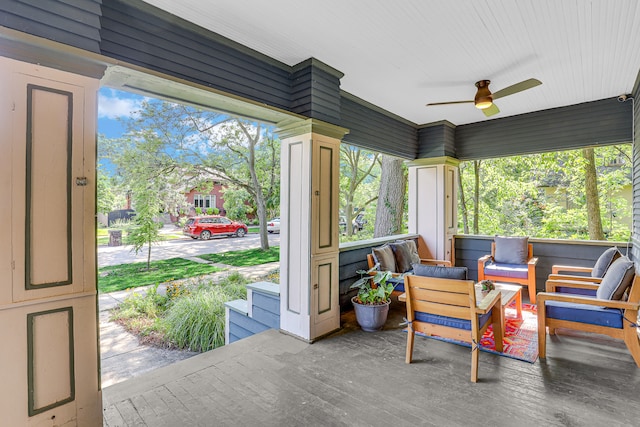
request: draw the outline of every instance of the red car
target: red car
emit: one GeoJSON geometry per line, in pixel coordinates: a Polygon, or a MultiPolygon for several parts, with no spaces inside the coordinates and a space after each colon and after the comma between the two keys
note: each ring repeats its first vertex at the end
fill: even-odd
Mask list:
{"type": "Polygon", "coordinates": [[[188,219],[183,229],[182,233],[195,239],[199,238],[203,240],[208,240],[213,235],[223,234],[228,236],[239,237],[243,237],[247,232],[247,226],[243,223],[233,221],[223,216],[212,215],[214,216],[197,216],[188,219]]]}

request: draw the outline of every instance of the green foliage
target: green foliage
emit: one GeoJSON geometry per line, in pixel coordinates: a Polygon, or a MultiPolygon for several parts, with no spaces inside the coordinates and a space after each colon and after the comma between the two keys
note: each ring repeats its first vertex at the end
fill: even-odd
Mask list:
{"type": "Polygon", "coordinates": [[[163,323],[166,333],[166,338],[179,348],[188,349],[192,351],[207,351],[224,345],[225,329],[225,314],[224,303],[238,298],[246,298],[246,286],[243,280],[238,280],[237,276],[217,285],[202,286],[190,294],[180,298],[167,310],[163,323]]]}
{"type": "Polygon", "coordinates": [[[255,206],[249,203],[251,196],[245,189],[229,187],[224,190],[224,207],[227,217],[237,221],[247,222],[247,215],[255,212],[255,206]]]}
{"type": "MultiPolygon", "coordinates": [[[[340,148],[340,207],[341,215],[345,215],[347,227],[341,241],[351,241],[352,231],[350,225],[354,217],[376,201],[380,185],[380,173],[379,154],[353,146],[342,144],[340,148]]],[[[354,240],[362,240],[363,237],[359,237],[354,240]]],[[[374,221],[369,221],[373,225],[374,221]]]]}
{"type": "Polygon", "coordinates": [[[378,264],[371,269],[367,270],[358,270],[357,272],[361,277],[349,287],[352,289],[358,289],[357,302],[361,304],[380,304],[388,302],[395,287],[394,283],[386,283],[392,277],[392,273],[388,271],[383,272],[377,271],[378,264]]]}
{"type": "Polygon", "coordinates": [[[165,293],[168,300],[172,301],[180,297],[188,295],[191,293],[190,289],[183,283],[174,282],[166,287],[165,293]]]}
{"type": "Polygon", "coordinates": [[[147,268],[147,263],[134,263],[103,267],[98,270],[98,288],[100,292],[110,292],[170,281],[185,278],[193,277],[213,273],[221,270],[211,265],[199,263],[180,258],[170,259],[151,262],[150,268],[147,268]]]}
{"type": "Polygon", "coordinates": [[[122,301],[117,309],[112,316],[112,320],[129,319],[143,316],[151,318],[158,318],[165,310],[166,304],[168,300],[166,296],[161,295],[157,292],[158,284],[147,289],[146,293],[134,292],[130,294],[122,301]]]}
{"type": "MultiPolygon", "coordinates": [[[[161,179],[163,186],[161,190],[162,209],[167,212],[179,212],[180,191],[189,180],[195,184],[213,179],[223,181],[231,191],[242,190],[249,195],[234,206],[226,199],[232,197],[225,194],[225,208],[233,219],[243,219],[242,213],[235,215],[235,210],[239,210],[247,202],[251,213],[255,212],[262,224],[267,221],[267,213],[279,210],[280,164],[280,141],[273,135],[273,127],[242,119],[233,118],[223,114],[168,102],[154,100],[143,102],[140,112],[125,122],[131,138],[143,135],[145,140],[150,140],[151,134],[158,142],[154,158],[143,159],[151,175],[161,179]]],[[[108,148],[101,149],[101,156],[117,159],[114,163],[120,165],[126,164],[123,153],[130,144],[110,140],[108,148]]],[[[263,249],[269,248],[266,233],[261,233],[261,245],[263,249]]],[[[128,182],[132,180],[131,174],[122,172],[128,182]]]]}
{"type": "MultiPolygon", "coordinates": [[[[580,150],[483,160],[481,164],[479,193],[478,233],[488,235],[498,234],[513,235],[524,235],[543,238],[589,239],[586,210],[584,172],[585,160],[580,150]]],[[[622,195],[622,190],[630,187],[631,165],[631,145],[597,147],[595,151],[602,225],[609,240],[627,240],[630,230],[631,207],[622,195]]],[[[473,219],[474,175],[470,162],[463,162],[460,166],[460,174],[470,225],[473,219]]],[[[458,218],[463,222],[463,209],[458,218]]]]}
{"type": "Polygon", "coordinates": [[[106,214],[117,208],[116,207],[116,202],[117,200],[113,183],[109,176],[105,174],[104,169],[99,162],[97,165],[97,207],[97,212],[106,214]]]}
{"type": "Polygon", "coordinates": [[[203,214],[203,211],[201,207],[196,207],[195,210],[195,214],[199,216],[203,214]]]}
{"type": "Polygon", "coordinates": [[[279,261],[279,247],[270,247],[267,251],[263,250],[259,248],[208,254],[199,255],[198,257],[215,263],[221,263],[227,265],[240,267],[257,265],[279,261]]]}
{"type": "Polygon", "coordinates": [[[124,324],[125,328],[141,337],[155,337],[151,340],[143,341],[166,347],[187,348],[196,351],[206,351],[224,344],[224,328],[225,320],[224,303],[236,299],[246,299],[246,289],[247,279],[235,271],[217,283],[210,281],[200,281],[190,285],[174,283],[166,287],[166,297],[158,292],[158,285],[151,287],[144,292],[131,292],[112,314],[111,319],[124,324]]]}

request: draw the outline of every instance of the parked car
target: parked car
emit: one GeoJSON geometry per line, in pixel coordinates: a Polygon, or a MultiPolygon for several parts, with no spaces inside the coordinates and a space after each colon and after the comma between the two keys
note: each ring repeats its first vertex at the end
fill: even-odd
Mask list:
{"type": "Polygon", "coordinates": [[[353,230],[354,232],[363,230],[364,226],[367,222],[367,221],[364,217],[364,213],[360,213],[352,220],[352,224],[353,230]]]}
{"type": "Polygon", "coordinates": [[[269,233],[280,232],[280,219],[281,218],[277,217],[268,221],[267,226],[267,230],[269,233]]]}
{"type": "Polygon", "coordinates": [[[223,216],[215,215],[210,216],[196,216],[188,219],[183,229],[183,234],[195,239],[199,238],[206,241],[214,235],[226,235],[232,237],[242,237],[246,235],[248,229],[244,223],[233,221],[223,216]]]}
{"type": "MultiPolygon", "coordinates": [[[[356,217],[352,219],[352,232],[355,233],[363,230],[364,226],[368,221],[364,218],[364,213],[356,214],[356,217]]],[[[346,233],[346,218],[343,216],[339,216],[339,228],[341,233],[346,233]]]]}

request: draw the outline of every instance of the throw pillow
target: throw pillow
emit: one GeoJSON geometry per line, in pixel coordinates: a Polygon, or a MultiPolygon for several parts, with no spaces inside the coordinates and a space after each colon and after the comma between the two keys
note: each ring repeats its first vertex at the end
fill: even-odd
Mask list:
{"type": "Polygon", "coordinates": [[[468,270],[467,267],[451,267],[435,266],[418,264],[414,264],[413,267],[414,271],[414,275],[429,277],[451,279],[463,280],[467,280],[467,274],[468,270]]]}
{"type": "Polygon", "coordinates": [[[623,256],[614,261],[605,274],[599,287],[596,292],[597,299],[617,300],[621,300],[627,290],[631,286],[635,273],[635,268],[633,263],[627,256],[623,256]]]}
{"type": "Polygon", "coordinates": [[[622,256],[620,252],[617,247],[613,247],[604,251],[598,259],[595,264],[591,273],[591,277],[602,278],[615,260],[622,256]]]}
{"type": "Polygon", "coordinates": [[[503,237],[497,236],[494,238],[495,242],[495,249],[494,260],[496,263],[515,264],[526,264],[528,261],[528,237],[503,237]]]}
{"type": "Polygon", "coordinates": [[[411,239],[403,241],[408,245],[411,253],[411,264],[418,263],[420,263],[420,259],[417,248],[416,241],[412,239],[411,239]]]}
{"type": "Polygon", "coordinates": [[[372,249],[373,254],[375,262],[379,264],[380,271],[387,271],[396,272],[395,257],[392,249],[389,245],[385,244],[385,245],[372,249]]]}
{"type": "Polygon", "coordinates": [[[389,244],[392,249],[395,257],[396,268],[395,272],[404,273],[411,270],[412,266],[412,262],[410,249],[409,244],[405,241],[397,241],[389,244]]]}

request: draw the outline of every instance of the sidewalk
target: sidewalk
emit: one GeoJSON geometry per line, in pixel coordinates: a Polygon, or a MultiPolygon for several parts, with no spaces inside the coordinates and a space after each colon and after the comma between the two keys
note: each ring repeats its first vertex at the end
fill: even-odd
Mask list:
{"type": "MultiPolygon", "coordinates": [[[[136,336],[129,333],[122,327],[116,323],[109,320],[110,315],[109,310],[114,308],[132,292],[144,293],[152,286],[146,286],[127,291],[120,291],[99,294],[99,310],[100,334],[102,387],[106,387],[144,373],[176,362],[193,356],[200,353],[178,350],[170,350],[140,344],[136,336]]],[[[182,279],[177,282],[192,282],[196,279],[208,278],[217,280],[236,271],[248,278],[253,280],[265,276],[279,267],[279,262],[275,262],[256,266],[244,267],[235,267],[218,264],[212,264],[227,270],[196,278],[182,279]]],[[[158,292],[164,294],[168,283],[158,285],[158,292]]],[[[194,261],[207,262],[194,256],[194,261]]]]}

